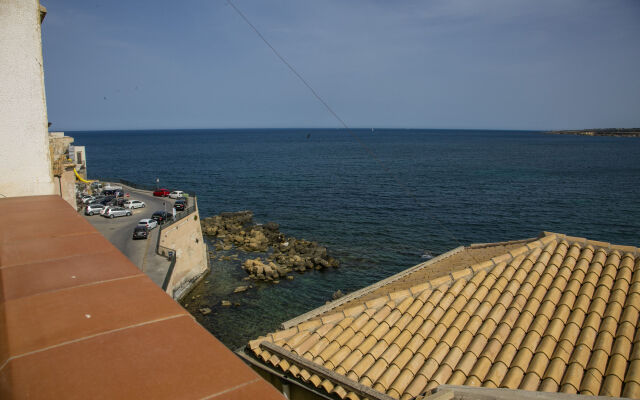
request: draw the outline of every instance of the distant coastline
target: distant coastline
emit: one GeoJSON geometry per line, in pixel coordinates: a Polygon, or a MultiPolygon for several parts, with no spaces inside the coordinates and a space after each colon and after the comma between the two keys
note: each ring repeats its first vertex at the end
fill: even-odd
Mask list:
{"type": "Polygon", "coordinates": [[[578,135],[591,136],[604,136],[627,137],[640,137],[640,128],[608,128],[604,129],[596,129],[574,130],[567,130],[547,131],[543,133],[550,134],[578,135]]]}

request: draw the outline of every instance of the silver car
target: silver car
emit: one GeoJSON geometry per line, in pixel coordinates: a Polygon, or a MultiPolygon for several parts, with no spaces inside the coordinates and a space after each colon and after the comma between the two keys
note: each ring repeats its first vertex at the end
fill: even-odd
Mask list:
{"type": "Polygon", "coordinates": [[[100,213],[104,208],[105,207],[101,204],[88,204],[85,210],[85,215],[87,215],[92,216],[92,215],[100,213]]]}
{"type": "Polygon", "coordinates": [[[106,217],[111,218],[123,216],[130,216],[132,215],[132,211],[121,207],[111,207],[106,211],[104,212],[103,216],[106,217]]]}

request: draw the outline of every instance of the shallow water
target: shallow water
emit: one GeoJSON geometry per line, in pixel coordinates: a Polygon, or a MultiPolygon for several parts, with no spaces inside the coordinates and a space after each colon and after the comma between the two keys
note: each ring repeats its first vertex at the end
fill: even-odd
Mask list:
{"type": "MultiPolygon", "coordinates": [[[[547,135],[531,132],[412,130],[359,130],[354,137],[341,130],[292,129],[288,130],[241,130],[68,132],[78,145],[87,145],[89,177],[116,177],[152,186],[158,177],[163,188],[196,191],[202,218],[224,211],[253,210],[256,222],[278,221],[282,233],[324,243],[342,263],[340,269],[297,274],[293,281],[282,281],[278,285],[253,283],[254,288],[244,293],[230,294],[236,286],[247,283],[239,261],[214,261],[211,275],[191,293],[184,303],[202,324],[232,349],[278,326],[281,322],[325,303],[338,288],[347,293],[423,261],[421,256],[426,249],[436,255],[463,244],[533,237],[544,230],[624,244],[639,245],[640,237],[640,139],[626,138],[547,135]],[[218,306],[223,298],[241,304],[226,308],[218,306]],[[205,305],[214,311],[203,317],[195,310],[205,305]]],[[[253,258],[255,254],[238,254],[253,258]]]]}

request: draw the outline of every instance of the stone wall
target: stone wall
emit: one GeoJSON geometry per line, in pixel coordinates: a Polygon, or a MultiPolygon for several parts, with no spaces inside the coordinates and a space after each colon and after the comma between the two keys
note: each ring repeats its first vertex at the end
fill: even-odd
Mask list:
{"type": "Polygon", "coordinates": [[[55,189],[51,168],[48,138],[48,123],[45,94],[41,34],[41,9],[38,0],[0,0],[0,140],[1,144],[0,149],[0,195],[6,197],[53,194],[55,189]]]}
{"type": "Polygon", "coordinates": [[[52,171],[54,178],[54,193],[59,195],[74,208],[77,208],[76,201],[76,195],[75,174],[73,170],[76,165],[70,160],[69,147],[74,142],[74,138],[64,135],[64,132],[49,132],[49,145],[50,155],[52,162],[52,171]]]}
{"type": "Polygon", "coordinates": [[[207,249],[203,239],[200,223],[200,217],[197,209],[195,212],[161,231],[161,235],[159,245],[176,251],[176,263],[166,290],[169,295],[176,299],[178,299],[185,295],[191,288],[208,270],[207,249]]]}

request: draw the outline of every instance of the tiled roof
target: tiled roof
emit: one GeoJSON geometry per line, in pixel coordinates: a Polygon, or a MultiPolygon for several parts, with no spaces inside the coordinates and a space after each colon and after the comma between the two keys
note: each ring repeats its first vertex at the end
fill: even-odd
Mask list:
{"type": "Polygon", "coordinates": [[[250,341],[248,349],[260,362],[341,398],[357,399],[368,396],[358,388],[369,387],[388,398],[412,399],[444,384],[640,398],[640,331],[638,324],[640,305],[640,254],[636,247],[620,246],[557,234],[548,234],[506,253],[433,280],[300,323],[290,328],[250,341]]]}
{"type": "Polygon", "coordinates": [[[0,398],[61,399],[87,399],[108,398],[121,399],[160,398],[203,399],[254,398],[283,399],[281,395],[210,334],[58,196],[29,197],[0,199],[0,398]]]}

